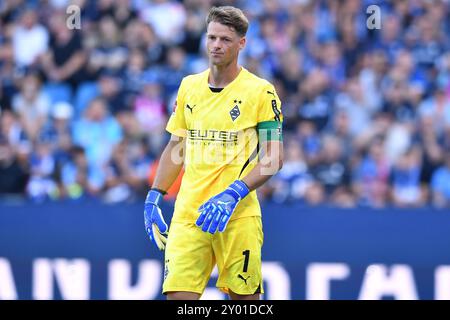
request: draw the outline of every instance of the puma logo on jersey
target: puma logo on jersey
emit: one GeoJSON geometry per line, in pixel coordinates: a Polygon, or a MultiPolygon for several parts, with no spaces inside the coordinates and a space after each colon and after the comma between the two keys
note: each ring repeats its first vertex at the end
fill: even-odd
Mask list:
{"type": "Polygon", "coordinates": [[[188,103],[187,105],[186,103],[186,108],[190,110],[192,115],[193,111],[193,108],[197,105],[193,105],[191,108],[188,103]]]}
{"type": "Polygon", "coordinates": [[[240,274],[238,274],[238,278],[242,279],[245,283],[247,286],[247,280],[251,277],[249,276],[246,278],[245,278],[240,274]]]}

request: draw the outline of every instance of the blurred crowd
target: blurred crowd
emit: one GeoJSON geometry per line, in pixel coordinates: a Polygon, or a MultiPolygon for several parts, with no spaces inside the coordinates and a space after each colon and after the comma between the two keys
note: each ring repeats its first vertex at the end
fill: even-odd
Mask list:
{"type": "Polygon", "coordinates": [[[433,206],[450,208],[450,40],[450,3],[446,1],[411,0],[383,1],[349,0],[182,0],[1,0],[0,8],[0,194],[25,196],[34,200],[99,198],[106,202],[121,202],[142,199],[147,190],[159,156],[169,137],[164,128],[173,106],[178,86],[183,76],[205,70],[208,64],[205,52],[205,18],[211,5],[233,5],[242,8],[250,22],[246,45],[239,62],[256,74],[274,83],[281,100],[284,117],[285,162],[282,170],[259,190],[260,199],[282,203],[301,202],[311,205],[325,204],[338,207],[433,206]],[[368,29],[366,8],[374,3],[380,7],[381,29],[368,29]],[[70,13],[65,12],[69,4],[81,8],[80,28],[69,28],[70,13]]]}

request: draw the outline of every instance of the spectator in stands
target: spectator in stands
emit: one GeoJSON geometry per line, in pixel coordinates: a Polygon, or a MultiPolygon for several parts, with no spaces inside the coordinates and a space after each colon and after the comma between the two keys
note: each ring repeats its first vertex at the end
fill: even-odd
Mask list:
{"type": "Polygon", "coordinates": [[[146,141],[132,141],[123,140],[115,148],[107,170],[106,185],[107,190],[104,195],[105,202],[120,202],[128,200],[135,200],[137,196],[144,196],[147,189],[147,178],[151,163],[151,160],[148,156],[146,141]]]}
{"type": "Polygon", "coordinates": [[[350,186],[350,178],[351,172],[344,158],[342,146],[338,138],[331,136],[324,136],[321,143],[322,147],[319,155],[319,159],[316,165],[311,168],[311,172],[315,180],[319,182],[324,188],[327,195],[333,199],[335,192],[342,192],[342,189],[348,190],[350,186]]]}
{"type": "Polygon", "coordinates": [[[96,178],[95,182],[90,178],[92,187],[97,190],[101,190],[105,181],[105,167],[109,160],[115,147],[122,139],[122,130],[115,118],[110,115],[106,102],[102,98],[97,98],[92,101],[81,119],[74,123],[73,132],[73,138],[74,144],[78,145],[84,148],[86,154],[88,169],[96,173],[91,176],[96,178]]]}
{"type": "MultiPolygon", "coordinates": [[[[275,67],[274,76],[275,83],[278,95],[283,102],[283,111],[285,127],[295,127],[295,122],[297,122],[299,105],[301,105],[303,97],[298,90],[299,86],[302,82],[305,76],[304,71],[304,60],[303,55],[300,50],[293,48],[283,53],[283,55],[279,65],[275,67]]],[[[253,60],[254,65],[249,64],[257,74],[265,74],[258,60],[253,60]]],[[[247,64],[252,63],[251,59],[247,64]]]]}
{"type": "Polygon", "coordinates": [[[127,47],[131,49],[135,49],[136,48],[144,50],[147,59],[149,64],[163,63],[166,51],[166,47],[157,37],[154,30],[151,26],[140,20],[132,20],[127,26],[124,32],[124,42],[127,47]]]}
{"type": "Polygon", "coordinates": [[[16,86],[23,76],[23,71],[19,69],[15,63],[14,58],[13,51],[13,47],[10,41],[5,41],[3,44],[0,40],[0,110],[11,109],[11,102],[13,95],[18,91],[16,86]]]}
{"type": "Polygon", "coordinates": [[[423,167],[421,177],[422,183],[429,184],[434,171],[442,164],[444,158],[444,154],[443,141],[442,136],[439,136],[435,127],[435,124],[432,117],[423,117],[418,119],[418,125],[419,127],[413,138],[415,142],[421,145],[423,149],[423,161],[422,159],[423,167]]]}
{"type": "Polygon", "coordinates": [[[366,154],[356,168],[353,174],[353,188],[358,200],[361,205],[365,205],[377,207],[383,207],[387,204],[389,187],[388,186],[388,182],[390,171],[390,167],[385,158],[383,150],[384,142],[382,138],[378,137],[372,141],[366,154]]]}
{"type": "Polygon", "coordinates": [[[433,205],[437,207],[441,207],[450,208],[450,152],[447,150],[444,157],[445,160],[444,165],[437,169],[434,173],[432,177],[431,183],[432,195],[432,201],[433,205]]]}
{"type": "Polygon", "coordinates": [[[166,112],[166,107],[161,93],[162,89],[158,81],[150,80],[143,87],[142,93],[137,97],[134,103],[134,109],[135,115],[139,122],[141,129],[149,138],[150,145],[153,150],[162,150],[164,139],[165,126],[167,121],[166,112]]]}
{"type": "Polygon", "coordinates": [[[94,166],[90,166],[83,148],[79,146],[72,146],[70,153],[70,159],[63,164],[59,173],[60,177],[59,186],[60,184],[60,193],[62,198],[76,199],[92,197],[94,196],[99,197],[104,184],[104,177],[101,176],[102,173],[97,170],[94,166]]]}
{"type": "Polygon", "coordinates": [[[158,68],[154,71],[157,71],[159,77],[160,83],[164,85],[164,89],[161,93],[166,101],[174,94],[175,94],[181,81],[188,73],[186,58],[186,54],[184,50],[180,47],[172,47],[168,49],[166,57],[166,62],[162,68],[158,68]]]}
{"type": "Polygon", "coordinates": [[[351,115],[347,111],[343,110],[336,110],[333,115],[332,121],[329,127],[327,128],[326,133],[335,137],[336,137],[341,145],[342,153],[342,157],[348,162],[353,154],[353,138],[352,134],[350,130],[351,115]]]}
{"type": "Polygon", "coordinates": [[[51,32],[50,49],[40,58],[41,66],[48,81],[64,85],[70,85],[74,90],[85,76],[84,71],[84,66],[86,62],[86,53],[83,51],[81,34],[76,30],[70,30],[66,24],[66,16],[64,11],[60,12],[55,12],[51,17],[49,24],[51,32]]]}
{"type": "Polygon", "coordinates": [[[122,76],[124,80],[124,89],[127,99],[133,100],[141,92],[145,82],[146,74],[147,74],[146,69],[148,65],[147,61],[147,57],[142,49],[135,48],[131,50],[124,70],[122,76]]]}
{"type": "Polygon", "coordinates": [[[51,144],[51,149],[58,166],[65,162],[70,156],[70,150],[72,146],[72,120],[74,112],[73,110],[73,106],[65,102],[58,102],[52,107],[51,118],[43,130],[43,135],[48,139],[51,144]]]}
{"type": "Polygon", "coordinates": [[[338,109],[343,111],[350,115],[351,115],[350,129],[352,135],[356,136],[360,134],[369,127],[373,115],[377,110],[371,108],[375,107],[366,101],[365,95],[359,79],[355,78],[348,79],[344,88],[344,92],[338,94],[335,100],[335,104],[338,109]]]}
{"type": "Polygon", "coordinates": [[[305,200],[306,204],[314,206],[321,205],[322,205],[327,202],[326,201],[326,196],[324,187],[318,182],[317,181],[313,181],[311,185],[306,189],[305,196],[305,200]]]}
{"type": "Polygon", "coordinates": [[[321,130],[328,125],[329,118],[332,113],[332,104],[330,88],[330,79],[326,72],[321,69],[314,69],[309,72],[304,81],[299,84],[299,91],[302,93],[303,101],[299,111],[299,116],[304,119],[314,122],[316,129],[321,130]]]}
{"type": "Polygon", "coordinates": [[[25,132],[18,119],[18,116],[10,110],[2,110],[0,114],[0,136],[4,139],[6,139],[9,144],[15,149],[19,147],[21,143],[29,143],[28,138],[25,132]]]}
{"type": "Polygon", "coordinates": [[[14,59],[18,67],[21,68],[29,67],[36,64],[40,55],[44,54],[48,48],[49,40],[49,35],[48,30],[37,21],[37,15],[35,8],[29,7],[24,9],[20,17],[20,24],[17,24],[13,31],[12,40],[14,55],[14,59]]]}
{"type": "Polygon", "coordinates": [[[279,68],[276,69],[274,75],[275,79],[279,80],[284,89],[288,95],[298,95],[298,87],[301,82],[305,76],[303,68],[304,68],[303,64],[304,60],[301,51],[294,48],[292,48],[283,53],[279,68]]]}
{"type": "Polygon", "coordinates": [[[309,166],[313,166],[318,162],[321,146],[320,136],[317,130],[315,123],[311,121],[302,120],[299,124],[298,122],[296,139],[300,144],[306,160],[309,166]]]}
{"type": "MultiPolygon", "coordinates": [[[[200,49],[203,35],[203,20],[206,14],[208,8],[203,8],[207,5],[206,1],[203,6],[197,6],[193,3],[191,8],[188,7],[185,27],[184,37],[180,45],[190,58],[194,59],[198,53],[200,49]]],[[[190,5],[186,2],[186,6],[190,5]]]]}
{"type": "Polygon", "coordinates": [[[43,92],[41,79],[39,77],[36,73],[30,73],[22,79],[20,86],[20,92],[13,97],[12,103],[12,107],[14,111],[18,116],[22,126],[30,140],[35,140],[38,136],[44,125],[47,122],[50,110],[50,98],[43,92]]]}
{"type": "Polygon", "coordinates": [[[327,75],[331,85],[335,88],[340,89],[344,83],[346,79],[346,68],[345,61],[342,56],[341,48],[337,42],[333,40],[323,42],[318,50],[318,63],[317,63],[320,67],[327,75]]]}
{"type": "Polygon", "coordinates": [[[426,187],[422,186],[420,180],[422,155],[420,147],[416,146],[411,148],[399,158],[399,159],[392,168],[391,177],[391,194],[393,205],[400,207],[416,207],[424,205],[427,199],[427,191],[426,187]]]}
{"type": "Polygon", "coordinates": [[[388,69],[388,64],[386,52],[379,50],[365,53],[362,59],[361,69],[358,76],[361,89],[364,95],[364,102],[370,110],[379,110],[383,107],[383,103],[385,98],[381,89],[381,85],[382,81],[385,76],[388,69]]]}
{"type": "Polygon", "coordinates": [[[88,65],[87,67],[89,72],[94,78],[103,73],[107,72],[111,74],[118,75],[124,66],[128,58],[128,51],[122,42],[121,31],[115,21],[111,16],[107,15],[98,22],[99,31],[95,38],[95,46],[91,52],[88,59],[88,65]]]}
{"type": "Polygon", "coordinates": [[[450,127],[450,100],[445,91],[443,87],[436,87],[433,91],[433,95],[429,98],[425,100],[419,105],[418,109],[419,115],[422,119],[425,118],[431,118],[433,125],[435,131],[438,137],[442,136],[446,127],[450,127]]]}
{"type": "Polygon", "coordinates": [[[395,58],[399,51],[404,47],[403,38],[401,32],[401,21],[398,16],[394,13],[389,13],[384,17],[383,24],[383,28],[381,28],[380,32],[376,34],[376,38],[372,45],[375,49],[381,50],[386,53],[389,61],[392,62],[395,58]]]}
{"type": "Polygon", "coordinates": [[[6,140],[11,148],[13,148],[13,153],[17,162],[21,168],[28,168],[29,164],[29,156],[32,151],[32,143],[27,135],[20,122],[17,115],[10,110],[3,110],[0,115],[0,137],[6,140]]]}
{"type": "Polygon", "coordinates": [[[305,197],[306,191],[313,183],[313,178],[308,169],[308,165],[301,147],[296,139],[289,138],[286,139],[285,156],[283,167],[269,182],[267,186],[260,191],[267,196],[273,193],[273,199],[279,202],[303,201],[305,197]]]}
{"type": "Polygon", "coordinates": [[[26,186],[28,179],[28,169],[22,166],[17,159],[13,148],[4,137],[0,136],[0,195],[8,195],[10,194],[23,195],[25,191],[26,186]]]}
{"type": "Polygon", "coordinates": [[[50,137],[49,136],[41,135],[35,143],[33,150],[30,157],[30,178],[27,185],[27,194],[29,198],[35,201],[40,202],[50,198],[56,198],[59,196],[58,192],[58,188],[53,176],[56,168],[56,162],[52,152],[50,137]]]}
{"type": "Polygon", "coordinates": [[[157,0],[150,2],[146,2],[142,7],[140,13],[140,18],[144,21],[151,25],[159,39],[165,44],[179,44],[182,40],[183,31],[186,21],[186,11],[184,6],[180,3],[175,1],[161,0],[157,0]]]}
{"type": "Polygon", "coordinates": [[[108,71],[104,71],[100,76],[98,80],[98,97],[104,100],[108,107],[108,112],[115,116],[120,113],[127,110],[131,109],[131,101],[127,100],[126,92],[123,89],[124,85],[124,81],[117,75],[108,71]]]}
{"type": "Polygon", "coordinates": [[[426,72],[434,66],[435,62],[445,50],[445,45],[442,40],[443,39],[442,30],[440,23],[444,18],[443,13],[445,10],[442,2],[437,2],[436,5],[437,8],[441,7],[443,12],[439,12],[439,10],[434,9],[430,9],[428,13],[419,18],[417,25],[419,36],[413,48],[412,53],[417,64],[421,68],[426,72]]]}
{"type": "Polygon", "coordinates": [[[137,18],[137,14],[138,14],[136,10],[132,5],[132,1],[130,0],[116,0],[114,4],[112,15],[120,30],[122,30],[132,21],[137,18]]]}

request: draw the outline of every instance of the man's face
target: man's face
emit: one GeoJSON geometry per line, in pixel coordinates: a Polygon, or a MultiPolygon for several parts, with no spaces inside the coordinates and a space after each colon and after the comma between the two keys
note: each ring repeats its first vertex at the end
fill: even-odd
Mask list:
{"type": "Polygon", "coordinates": [[[239,52],[245,45],[245,37],[240,37],[234,29],[217,22],[210,22],[207,28],[207,52],[211,64],[219,66],[223,65],[227,65],[237,59],[239,52]]]}

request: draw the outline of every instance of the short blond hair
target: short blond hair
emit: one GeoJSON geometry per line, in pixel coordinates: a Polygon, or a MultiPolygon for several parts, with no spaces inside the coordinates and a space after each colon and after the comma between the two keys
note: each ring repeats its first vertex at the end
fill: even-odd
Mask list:
{"type": "Polygon", "coordinates": [[[211,22],[216,22],[233,28],[239,36],[244,37],[248,29],[249,24],[248,20],[242,11],[238,8],[231,6],[221,6],[219,7],[212,7],[209,12],[208,16],[206,20],[207,26],[211,22]]]}

